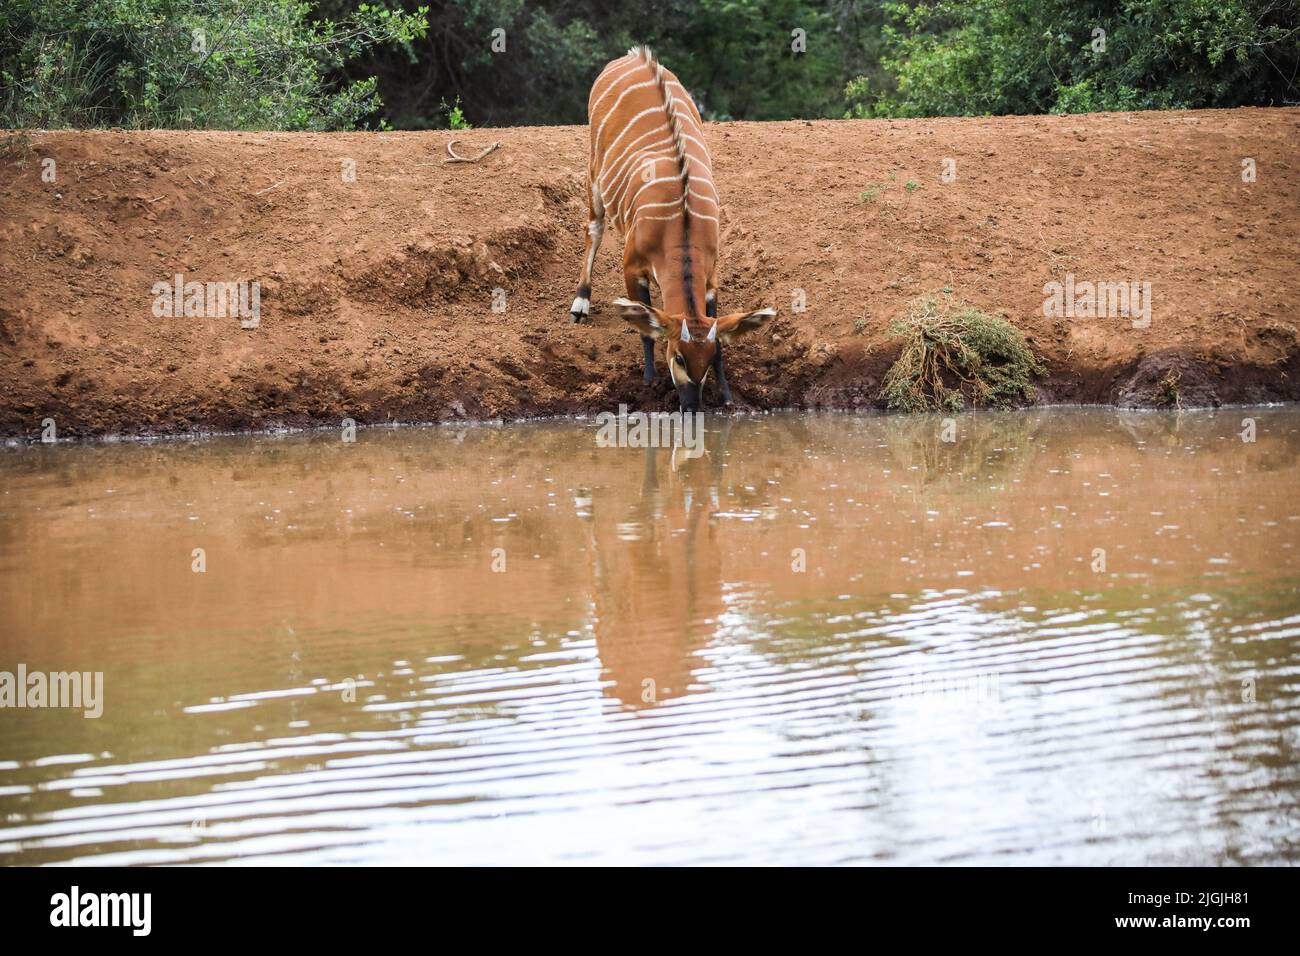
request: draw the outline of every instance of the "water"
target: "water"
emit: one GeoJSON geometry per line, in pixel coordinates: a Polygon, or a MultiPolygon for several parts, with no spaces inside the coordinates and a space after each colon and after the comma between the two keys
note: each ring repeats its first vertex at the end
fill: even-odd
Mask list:
{"type": "Polygon", "coordinates": [[[1300,823],[1300,413],[1291,408],[1176,414],[1081,409],[957,417],[955,442],[942,442],[940,419],[801,415],[709,421],[706,457],[594,446],[594,422],[360,432],[352,445],[331,434],[0,450],[0,669],[103,671],[103,717],[66,709],[0,710],[0,859],[7,863],[815,863],[1172,864],[1296,862],[1300,823]],[[1256,442],[1241,441],[1245,417],[1256,420],[1256,442]]]}

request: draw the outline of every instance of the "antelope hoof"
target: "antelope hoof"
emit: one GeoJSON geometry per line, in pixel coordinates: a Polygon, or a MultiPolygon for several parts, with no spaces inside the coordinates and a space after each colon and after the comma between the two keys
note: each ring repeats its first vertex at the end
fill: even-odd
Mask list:
{"type": "Polygon", "coordinates": [[[588,298],[579,296],[574,299],[570,309],[571,320],[573,324],[583,324],[589,322],[590,302],[588,298]]]}

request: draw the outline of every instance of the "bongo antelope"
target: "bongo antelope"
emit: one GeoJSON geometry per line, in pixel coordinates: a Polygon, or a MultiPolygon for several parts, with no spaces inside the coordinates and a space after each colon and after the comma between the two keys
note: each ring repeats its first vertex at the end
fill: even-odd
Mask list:
{"type": "Polygon", "coordinates": [[[646,382],[655,379],[654,339],[665,340],[667,365],[684,411],[699,410],[702,386],[710,370],[716,375],[724,404],[731,401],[722,360],[722,341],[758,328],[777,313],[772,308],[717,317],[716,270],[719,245],[720,200],[713,179],[699,111],[674,74],[664,68],[647,48],[637,47],[607,65],[595,81],[589,99],[590,155],[588,175],[589,214],[580,279],[570,313],[574,322],[584,322],[590,313],[591,273],[608,216],[624,235],[624,275],[627,297],[614,300],[624,319],[641,332],[646,382]],[[659,286],[663,308],[651,306],[650,279],[659,286]]]}

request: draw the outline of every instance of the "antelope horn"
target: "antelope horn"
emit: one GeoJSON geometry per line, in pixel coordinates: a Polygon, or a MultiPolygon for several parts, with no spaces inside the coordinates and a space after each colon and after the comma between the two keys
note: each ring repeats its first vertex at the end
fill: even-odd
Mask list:
{"type": "Polygon", "coordinates": [[[687,322],[683,320],[681,327],[681,333],[680,337],[682,342],[690,342],[691,340],[687,322]]]}
{"type": "Polygon", "coordinates": [[[715,320],[706,338],[706,341],[711,342],[716,341],[718,330],[717,320],[715,320]]]}

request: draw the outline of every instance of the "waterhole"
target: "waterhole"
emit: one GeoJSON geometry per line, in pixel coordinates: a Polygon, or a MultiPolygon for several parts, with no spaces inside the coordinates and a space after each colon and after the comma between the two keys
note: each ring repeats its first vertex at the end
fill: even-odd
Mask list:
{"type": "Polygon", "coordinates": [[[843,863],[1190,864],[1295,862],[1300,855],[1300,413],[1291,408],[1182,413],[1054,410],[941,418],[796,414],[707,420],[703,455],[597,446],[595,422],[387,430],[159,443],[44,446],[0,450],[0,671],[102,675],[101,715],[64,705],[0,709],[0,859],[7,863],[843,863]]]}

